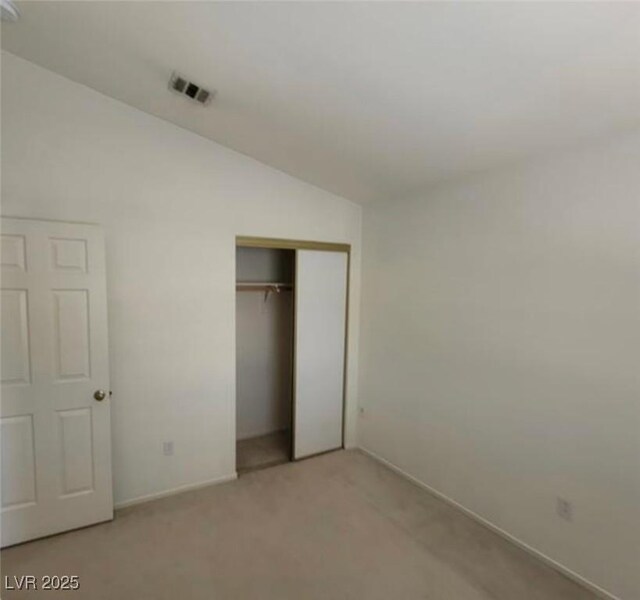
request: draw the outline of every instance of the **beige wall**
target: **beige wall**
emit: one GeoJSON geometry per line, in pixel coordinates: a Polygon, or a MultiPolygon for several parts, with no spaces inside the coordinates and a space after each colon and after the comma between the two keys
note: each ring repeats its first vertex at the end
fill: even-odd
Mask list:
{"type": "Polygon", "coordinates": [[[268,299],[264,300],[264,292],[237,292],[236,297],[236,430],[238,439],[247,439],[278,431],[291,430],[291,420],[293,349],[293,290],[269,294],[268,299]]]}
{"type": "Polygon", "coordinates": [[[240,235],[352,243],[351,307],[347,403],[347,443],[355,443],[361,209],[357,205],[300,181],[186,131],[113,100],[9,54],[2,53],[2,210],[5,215],[101,223],[106,231],[110,341],[111,383],[114,391],[112,417],[115,499],[119,503],[183,486],[225,477],[235,473],[235,235],[240,235]],[[162,441],[174,440],[175,456],[163,457],[162,441]]]}
{"type": "Polygon", "coordinates": [[[585,578],[628,600],[640,597],[640,135],[633,135],[592,149],[447,186],[411,200],[364,207],[364,236],[361,399],[365,412],[359,422],[360,444],[585,578]],[[573,522],[563,521],[555,514],[558,495],[573,502],[573,522]]]}

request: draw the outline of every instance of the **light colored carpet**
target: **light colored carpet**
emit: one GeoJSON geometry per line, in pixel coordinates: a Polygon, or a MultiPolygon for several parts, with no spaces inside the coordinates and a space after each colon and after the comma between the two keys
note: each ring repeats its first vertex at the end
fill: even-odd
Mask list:
{"type": "Polygon", "coordinates": [[[14,547],[2,552],[3,575],[79,574],[81,590],[60,595],[53,592],[10,592],[3,595],[4,600],[65,597],[74,600],[310,600],[595,600],[594,596],[509,543],[358,451],[340,451],[307,460],[249,473],[236,481],[121,510],[113,522],[14,547]]]}
{"type": "Polygon", "coordinates": [[[266,435],[239,441],[236,445],[236,455],[237,469],[239,473],[245,472],[249,470],[271,466],[289,461],[290,449],[290,438],[289,431],[280,431],[266,435]]]}

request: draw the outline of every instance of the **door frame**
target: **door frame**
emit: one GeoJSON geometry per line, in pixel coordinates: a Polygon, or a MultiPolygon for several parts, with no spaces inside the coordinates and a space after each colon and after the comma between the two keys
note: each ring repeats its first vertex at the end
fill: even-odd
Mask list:
{"type": "MultiPolygon", "coordinates": [[[[288,250],[311,250],[347,253],[347,270],[345,320],[343,378],[342,401],[342,417],[341,448],[345,449],[346,413],[346,400],[348,377],[348,355],[350,300],[351,254],[351,244],[277,238],[273,238],[246,236],[235,236],[235,249],[240,247],[288,250]]],[[[291,415],[292,423],[290,459],[294,462],[293,452],[295,437],[295,431],[293,425],[295,421],[296,400],[295,396],[296,370],[296,350],[295,346],[296,316],[295,293],[294,293],[293,316],[293,337],[294,341],[293,352],[292,379],[292,411],[291,415]]],[[[317,453],[297,460],[304,460],[325,452],[317,453]]],[[[234,400],[237,406],[237,394],[234,400]]]]}

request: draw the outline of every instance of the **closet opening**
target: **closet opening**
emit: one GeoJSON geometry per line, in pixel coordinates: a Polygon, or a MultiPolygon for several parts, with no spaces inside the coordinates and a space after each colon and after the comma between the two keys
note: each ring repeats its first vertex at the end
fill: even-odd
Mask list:
{"type": "Polygon", "coordinates": [[[236,246],[236,467],[238,474],[287,462],[292,459],[293,371],[295,250],[236,246]]]}
{"type": "Polygon", "coordinates": [[[289,461],[298,460],[343,448],[347,352],[349,266],[350,246],[346,244],[237,236],[236,244],[236,469],[239,474],[289,461]]]}

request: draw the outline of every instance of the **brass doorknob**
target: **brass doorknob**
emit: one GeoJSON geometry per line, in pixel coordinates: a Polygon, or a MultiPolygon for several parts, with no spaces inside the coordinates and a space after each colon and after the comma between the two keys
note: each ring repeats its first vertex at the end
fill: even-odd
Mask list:
{"type": "Polygon", "coordinates": [[[100,401],[104,400],[106,397],[107,393],[103,390],[96,390],[93,396],[95,400],[100,401]]]}

